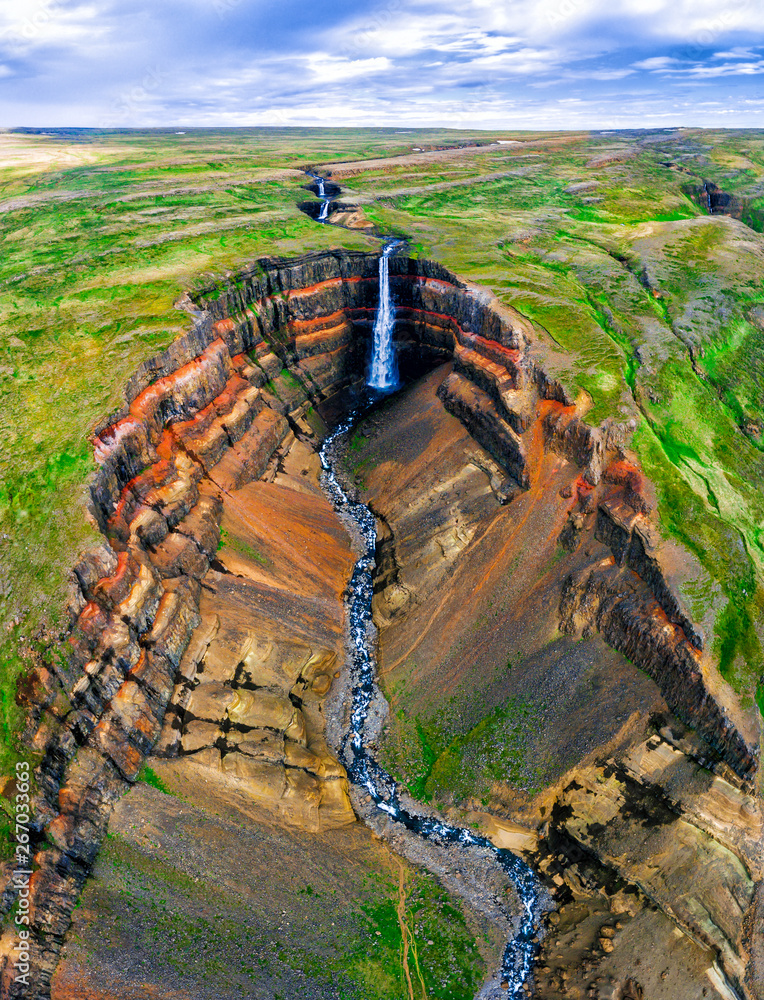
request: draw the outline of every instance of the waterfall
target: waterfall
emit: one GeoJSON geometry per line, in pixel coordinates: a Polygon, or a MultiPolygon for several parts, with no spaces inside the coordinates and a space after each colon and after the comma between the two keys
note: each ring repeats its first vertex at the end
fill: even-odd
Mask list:
{"type": "Polygon", "coordinates": [[[367,383],[369,387],[388,393],[398,388],[399,384],[396,355],[393,340],[395,320],[395,310],[391,300],[389,284],[389,257],[399,245],[399,241],[393,241],[385,245],[382,255],[379,260],[379,302],[373,330],[371,369],[367,383]]]}
{"type": "MultiPolygon", "coordinates": [[[[347,434],[368,406],[380,398],[371,392],[360,410],[350,414],[325,440],[319,454],[322,469],[321,486],[343,522],[360,538],[362,551],[354,567],[346,595],[352,684],[352,699],[349,726],[342,741],[342,755],[351,781],[368,795],[375,808],[418,837],[459,853],[471,853],[476,858],[491,858],[513,883],[522,908],[505,949],[497,978],[483,986],[478,996],[484,1000],[527,1000],[534,961],[538,953],[538,935],[543,905],[540,885],[529,865],[508,850],[495,847],[488,839],[465,828],[451,826],[432,815],[411,811],[402,804],[396,783],[371,753],[367,730],[369,710],[378,691],[376,684],[376,659],[370,626],[375,562],[376,518],[364,503],[353,502],[345,491],[336,472],[336,444],[347,434]]],[[[371,368],[367,385],[378,392],[391,392],[399,387],[396,356],[393,341],[395,310],[390,296],[388,259],[402,241],[391,239],[385,244],[379,262],[379,303],[374,323],[371,368]]],[[[325,179],[310,172],[317,182],[319,195],[323,200],[318,221],[326,222],[331,199],[325,195],[325,179]]]]}
{"type": "Polygon", "coordinates": [[[326,194],[326,178],[310,171],[305,171],[316,181],[317,195],[322,201],[318,216],[315,216],[316,221],[324,223],[328,221],[331,200],[331,196],[326,194]]]}

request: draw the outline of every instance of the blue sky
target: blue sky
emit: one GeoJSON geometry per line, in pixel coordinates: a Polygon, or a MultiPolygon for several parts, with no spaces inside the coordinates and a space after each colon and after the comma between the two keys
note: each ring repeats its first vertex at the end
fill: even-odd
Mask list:
{"type": "Polygon", "coordinates": [[[0,126],[343,125],[447,126],[465,128],[606,128],[660,126],[764,126],[764,4],[756,0],[461,0],[457,3],[438,0],[313,0],[9,0],[0,0],[0,126]]]}

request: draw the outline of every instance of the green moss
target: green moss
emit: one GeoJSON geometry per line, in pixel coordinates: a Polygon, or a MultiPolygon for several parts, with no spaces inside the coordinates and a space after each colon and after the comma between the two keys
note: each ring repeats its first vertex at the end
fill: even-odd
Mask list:
{"type": "MultiPolygon", "coordinates": [[[[471,798],[487,800],[493,783],[504,783],[532,791],[544,778],[543,770],[531,765],[525,754],[527,727],[540,725],[544,707],[513,698],[495,707],[465,731],[460,703],[453,697],[428,720],[420,718],[410,719],[402,707],[396,714],[392,735],[386,742],[383,755],[386,764],[416,798],[448,805],[461,805],[471,798]]],[[[472,695],[473,707],[480,702],[472,695]]]]}
{"type": "Polygon", "coordinates": [[[217,551],[219,551],[228,543],[229,539],[228,533],[225,528],[220,528],[220,537],[217,546],[217,551]]]}
{"type": "Polygon", "coordinates": [[[407,786],[410,792],[416,799],[427,799],[427,784],[432,775],[433,769],[438,759],[438,753],[433,743],[432,734],[429,734],[418,717],[415,721],[416,733],[419,741],[422,766],[422,772],[407,786]]]}
{"type": "MultiPolygon", "coordinates": [[[[14,702],[16,679],[26,665],[18,654],[20,634],[28,637],[42,625],[53,631],[63,612],[71,565],[98,538],[84,516],[88,479],[94,468],[89,435],[94,426],[122,403],[122,386],[139,364],[168,345],[189,322],[173,307],[182,292],[199,284],[199,274],[219,275],[242,268],[259,255],[296,253],[340,244],[362,249],[369,244],[361,235],[316,226],[294,208],[301,177],[290,183],[266,178],[275,164],[280,170],[293,151],[281,139],[262,143],[261,133],[240,134],[230,159],[209,154],[232,141],[224,132],[196,134],[181,148],[168,135],[73,132],[68,140],[29,136],[23,141],[52,155],[50,168],[34,155],[27,166],[4,168],[0,175],[6,197],[40,195],[41,199],[3,213],[0,224],[4,250],[0,266],[0,321],[9,334],[0,345],[0,424],[4,445],[0,463],[0,616],[4,619],[0,649],[0,692],[5,748],[1,766],[5,772],[13,762],[22,717],[14,702]],[[73,147],[90,165],[71,168],[65,160],[73,147]],[[59,191],[73,195],[66,201],[46,197],[59,191]],[[176,191],[180,175],[188,192],[176,191]]],[[[326,138],[315,132],[313,154],[326,147],[326,138]]]]}
{"type": "Polygon", "coordinates": [[[293,373],[286,368],[281,371],[281,377],[284,382],[293,389],[298,390],[307,391],[303,382],[293,373]]]}
{"type": "Polygon", "coordinates": [[[144,783],[166,794],[172,794],[162,781],[160,777],[152,770],[148,764],[144,763],[139,772],[136,780],[144,783]]]}
{"type": "MultiPolygon", "coordinates": [[[[722,187],[747,200],[744,220],[757,229],[763,204],[756,186],[764,164],[759,133],[690,131],[642,145],[623,137],[497,132],[495,138],[520,138],[523,145],[486,147],[473,156],[372,169],[353,177],[353,190],[378,197],[366,210],[382,231],[409,233],[414,255],[435,258],[463,276],[488,286],[535,321],[540,338],[552,349],[548,368],[572,390],[591,393],[590,422],[642,412],[652,435],[639,438],[640,455],[654,472],[663,503],[677,502],[688,517],[684,528],[674,510],[660,510],[667,532],[692,550],[732,607],[716,625],[717,653],[741,690],[754,693],[764,615],[762,522],[764,358],[762,273],[755,235],[707,215],[687,197],[686,185],[716,170],[722,187]],[[732,648],[730,637],[739,627],[745,636],[732,648]],[[741,586],[753,574],[752,592],[741,586]],[[665,166],[681,160],[682,172],[665,166]]],[[[305,177],[272,176],[283,167],[408,152],[413,137],[384,130],[201,130],[185,136],[74,130],[66,138],[15,136],[35,154],[0,171],[5,197],[20,200],[0,216],[0,322],[9,334],[0,345],[0,428],[4,445],[0,463],[0,706],[4,745],[0,766],[6,772],[17,757],[22,714],[15,701],[16,679],[29,665],[20,651],[43,624],[53,633],[62,621],[70,567],[97,536],[82,514],[93,467],[88,436],[99,421],[122,404],[122,385],[139,364],[171,342],[189,321],[173,307],[182,292],[243,268],[260,255],[287,255],[339,246],[363,250],[379,244],[360,233],[317,225],[296,210],[305,177]]],[[[424,149],[475,137],[450,130],[421,130],[415,140],[424,149]]],[[[306,389],[280,377],[285,399],[306,389]]]]}
{"type": "Polygon", "coordinates": [[[488,796],[493,781],[532,789],[538,776],[529,774],[524,752],[524,733],[527,727],[538,723],[540,708],[513,698],[503,705],[497,707],[468,732],[452,741],[439,756],[426,783],[426,795],[441,800],[451,800],[458,805],[470,796],[482,798],[488,796]]]}
{"type": "Polygon", "coordinates": [[[764,657],[761,640],[757,632],[764,602],[744,541],[719,515],[718,506],[700,496],[680,473],[676,462],[694,453],[680,442],[659,440],[650,424],[644,421],[634,438],[634,443],[646,473],[655,484],[658,492],[661,524],[664,533],[678,541],[697,556],[727,599],[726,606],[715,620],[713,650],[718,658],[720,672],[740,691],[754,692],[764,669],[764,657]]]}
{"type": "Polygon", "coordinates": [[[271,566],[271,560],[265,555],[258,551],[244,539],[226,532],[225,545],[232,550],[245,558],[264,566],[271,566]]]}

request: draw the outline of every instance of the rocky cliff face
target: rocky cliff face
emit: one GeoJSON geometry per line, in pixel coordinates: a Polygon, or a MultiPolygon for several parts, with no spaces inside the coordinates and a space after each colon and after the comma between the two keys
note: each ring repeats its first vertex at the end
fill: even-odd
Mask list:
{"type": "MultiPolygon", "coordinates": [[[[529,489],[506,493],[495,461],[438,402],[451,377],[445,364],[402,393],[397,403],[361,423],[349,461],[366,498],[385,520],[374,605],[380,636],[379,670],[392,708],[380,749],[399,781],[461,822],[472,822],[501,846],[529,853],[559,904],[549,923],[534,983],[539,997],[691,999],[702,995],[757,996],[761,973],[754,932],[761,881],[762,814],[757,796],[714,747],[667,711],[671,677],[680,688],[691,623],[679,603],[670,604],[672,588],[649,529],[648,487],[628,460],[608,461],[614,428],[602,432],[602,471],[596,487],[585,478],[576,458],[592,454],[592,438],[577,428],[574,410],[549,399],[538,403],[527,436],[529,489]],[[630,645],[620,657],[621,639],[644,635],[642,655],[630,645]],[[557,452],[548,446],[551,420],[563,440],[557,452]],[[628,623],[622,634],[610,630],[610,613],[628,623]]],[[[722,726],[715,700],[696,714],[722,726]]],[[[691,658],[696,675],[706,654],[698,650],[691,658]]]]}
{"type": "MultiPolygon", "coordinates": [[[[570,969],[546,969],[544,997],[557,980],[555,995],[575,995],[582,979],[606,984],[608,975],[632,965],[634,979],[647,997],[668,987],[674,996],[683,996],[688,985],[681,980],[695,960],[663,954],[656,960],[635,962],[634,943],[653,908],[668,917],[676,930],[706,953],[704,975],[722,995],[759,996],[761,968],[755,954],[756,895],[760,893],[762,820],[759,802],[745,791],[732,772],[707,760],[702,741],[669,717],[654,717],[652,734],[595,763],[572,771],[560,782],[549,817],[543,824],[541,866],[560,886],[561,916],[578,925],[574,910],[592,911],[583,901],[594,892],[610,900],[599,929],[570,969]]],[[[550,941],[543,961],[555,965],[550,941]]],[[[606,987],[598,987],[596,995],[607,996],[606,987]]]]}
{"type": "MultiPolygon", "coordinates": [[[[321,411],[331,420],[333,399],[348,392],[362,367],[345,307],[348,301],[373,313],[374,282],[365,289],[357,273],[342,274],[342,256],[328,255],[289,267],[268,264],[242,279],[249,293],[239,298],[241,285],[224,292],[226,309],[212,296],[204,313],[188,299],[194,329],[137,372],[126,388],[126,406],[94,434],[98,470],[92,488],[92,512],[104,535],[104,544],[75,567],[76,589],[67,659],[38,669],[24,688],[29,709],[28,739],[41,754],[34,829],[39,841],[30,891],[32,985],[13,983],[12,936],[6,934],[2,986],[3,996],[45,996],[73,907],[105,833],[112,806],[136,778],[149,750],[184,756],[288,821],[316,829],[353,821],[345,774],[323,738],[322,704],[330,688],[342,642],[342,596],[352,560],[348,542],[321,493],[305,496],[300,476],[314,454],[321,411]],[[256,524],[272,526],[285,517],[310,528],[302,546],[317,549],[309,566],[302,565],[283,530],[283,546],[269,555],[250,551],[256,524]],[[302,286],[307,277],[320,285],[320,302],[309,303],[302,286]],[[294,473],[280,489],[272,481],[280,464],[294,473]],[[363,288],[362,296],[344,294],[345,276],[363,288]],[[231,545],[218,552],[222,525],[231,545]]],[[[376,262],[360,255],[357,270],[373,270],[376,262]]],[[[9,879],[5,908],[15,902],[9,879]]]]}
{"type": "MultiPolygon", "coordinates": [[[[34,990],[14,985],[6,935],[2,975],[2,995],[44,997],[73,906],[103,838],[113,804],[135,780],[149,751],[184,759],[288,821],[316,830],[353,821],[345,774],[325,741],[322,710],[342,647],[342,595],[351,563],[349,543],[315,488],[316,444],[326,427],[351,405],[362,380],[377,297],[377,255],[336,251],[291,260],[270,259],[183,302],[193,317],[193,329],[137,372],[126,388],[125,407],[95,432],[94,445],[99,469],[92,486],[92,511],[105,542],[78,565],[67,658],[38,669],[24,689],[29,711],[28,740],[42,754],[34,830],[39,839],[30,898],[34,990]],[[293,545],[288,533],[303,530],[303,547],[293,545]],[[303,549],[316,550],[306,564],[303,549]]],[[[596,536],[612,553],[612,561],[568,580],[560,608],[564,631],[595,629],[656,678],[670,707],[703,735],[737,774],[750,780],[756,765],[755,750],[705,688],[701,637],[669,586],[644,528],[648,513],[636,470],[625,470],[619,430],[586,427],[561,384],[549,380],[533,360],[530,327],[523,318],[431,262],[392,257],[390,269],[403,370],[421,370],[453,357],[454,366],[437,394],[488,455],[497,495],[504,501],[532,484],[542,455],[557,452],[581,469],[566,530],[572,546],[596,503],[596,536]]],[[[407,598],[386,598],[391,617],[407,598]]],[[[387,568],[390,585],[397,586],[394,559],[387,568]]],[[[15,897],[9,889],[3,897],[7,910],[15,897]]]]}
{"type": "Polygon", "coordinates": [[[726,215],[739,220],[757,232],[761,232],[764,227],[764,214],[761,209],[755,206],[755,201],[749,196],[739,195],[723,190],[713,181],[707,179],[700,183],[688,184],[683,187],[684,192],[704,210],[713,215],[726,215]]]}

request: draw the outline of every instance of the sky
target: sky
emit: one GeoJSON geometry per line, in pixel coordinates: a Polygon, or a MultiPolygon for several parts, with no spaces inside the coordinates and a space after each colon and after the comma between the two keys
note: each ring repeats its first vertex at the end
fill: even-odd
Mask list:
{"type": "Polygon", "coordinates": [[[471,129],[555,129],[695,126],[764,127],[764,4],[759,0],[405,0],[9,0],[0,0],[0,127],[337,126],[429,126],[471,129]]]}

